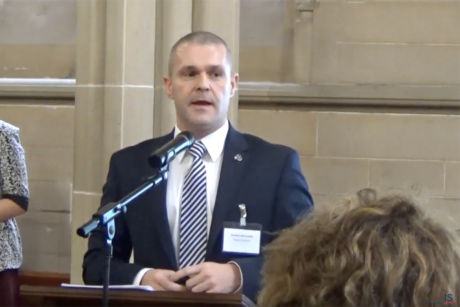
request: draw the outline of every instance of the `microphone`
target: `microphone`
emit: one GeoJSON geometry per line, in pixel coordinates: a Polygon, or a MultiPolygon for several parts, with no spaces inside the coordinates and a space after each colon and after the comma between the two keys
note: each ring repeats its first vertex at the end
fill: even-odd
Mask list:
{"type": "Polygon", "coordinates": [[[178,154],[184,150],[192,146],[195,141],[195,136],[190,132],[186,131],[179,134],[171,141],[167,143],[152,153],[148,160],[149,164],[152,168],[160,169],[164,167],[170,163],[175,157],[178,154]]]}

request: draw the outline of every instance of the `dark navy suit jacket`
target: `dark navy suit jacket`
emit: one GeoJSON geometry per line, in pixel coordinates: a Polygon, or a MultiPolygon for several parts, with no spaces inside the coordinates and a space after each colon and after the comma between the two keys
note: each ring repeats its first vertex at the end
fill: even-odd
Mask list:
{"type": "MultiPolygon", "coordinates": [[[[243,274],[243,294],[254,301],[260,289],[260,274],[263,263],[263,255],[255,256],[228,254],[222,252],[223,223],[227,221],[239,223],[240,211],[238,204],[245,204],[247,212],[247,223],[257,223],[263,226],[261,241],[262,247],[274,239],[273,233],[294,225],[299,218],[313,208],[313,201],[306,181],[301,171],[297,152],[285,146],[271,144],[257,137],[238,132],[230,125],[224,148],[224,155],[215,206],[213,213],[205,261],[223,263],[234,261],[239,264],[243,274]],[[238,154],[242,156],[241,162],[234,158],[238,154]]],[[[166,204],[166,182],[151,189],[131,202],[125,215],[119,216],[116,220],[116,233],[113,243],[113,258],[111,264],[110,284],[132,284],[137,273],[142,269],[148,267],[162,269],[178,270],[167,217],[166,204]],[[134,249],[134,265],[128,262],[134,249]]],[[[154,174],[154,170],[148,165],[148,158],[153,151],[173,139],[173,132],[165,136],[145,141],[136,145],[122,149],[114,153],[111,158],[107,180],[103,188],[102,205],[119,200],[140,186],[145,178],[154,174]]],[[[104,250],[104,232],[94,232],[89,238],[88,250],[84,256],[83,267],[83,277],[85,284],[103,284],[105,263],[104,250]]]]}

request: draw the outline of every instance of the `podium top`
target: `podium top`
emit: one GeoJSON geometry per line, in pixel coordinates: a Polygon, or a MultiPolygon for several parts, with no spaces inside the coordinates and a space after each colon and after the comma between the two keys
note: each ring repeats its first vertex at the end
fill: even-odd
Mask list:
{"type": "MultiPolygon", "coordinates": [[[[203,293],[181,292],[155,291],[149,292],[138,290],[109,290],[109,306],[233,306],[256,307],[254,303],[245,296],[241,294],[225,294],[203,293]]],[[[32,286],[25,285],[21,287],[21,300],[23,306],[102,306],[102,289],[78,289],[58,287],[32,286]]]]}

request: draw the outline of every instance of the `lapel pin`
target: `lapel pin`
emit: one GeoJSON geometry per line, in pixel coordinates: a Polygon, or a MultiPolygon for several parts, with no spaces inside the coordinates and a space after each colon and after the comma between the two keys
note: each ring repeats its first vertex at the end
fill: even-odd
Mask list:
{"type": "Polygon", "coordinates": [[[235,155],[234,159],[238,161],[242,161],[242,156],[240,154],[236,154],[238,155],[235,155]]]}

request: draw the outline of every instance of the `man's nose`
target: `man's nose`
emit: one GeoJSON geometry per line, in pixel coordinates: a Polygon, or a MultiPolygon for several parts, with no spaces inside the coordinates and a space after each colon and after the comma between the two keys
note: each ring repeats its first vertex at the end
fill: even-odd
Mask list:
{"type": "Polygon", "coordinates": [[[202,91],[208,91],[210,88],[209,79],[207,75],[208,74],[203,73],[199,75],[197,83],[197,90],[202,91]]]}

